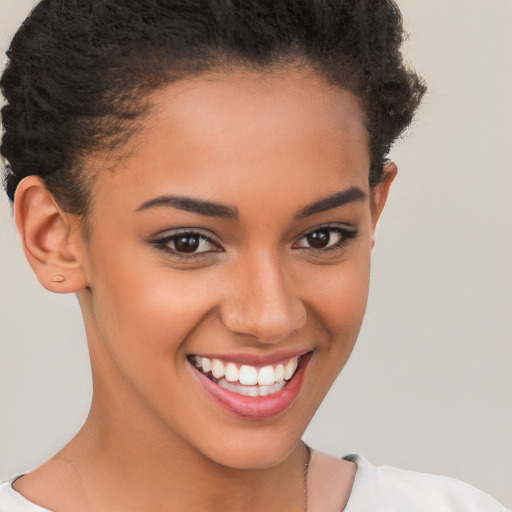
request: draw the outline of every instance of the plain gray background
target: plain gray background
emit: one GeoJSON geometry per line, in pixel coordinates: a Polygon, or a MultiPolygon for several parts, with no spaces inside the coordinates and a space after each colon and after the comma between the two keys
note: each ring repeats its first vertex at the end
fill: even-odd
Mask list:
{"type": "MultiPolygon", "coordinates": [[[[411,36],[406,45],[406,57],[428,81],[429,92],[412,128],[390,153],[400,170],[379,228],[367,316],[355,352],[307,431],[306,440],[313,446],[339,455],[357,451],[375,464],[384,464],[457,477],[478,486],[512,507],[512,380],[511,376],[512,250],[511,164],[512,160],[512,2],[508,0],[400,0],[406,27],[411,36]]],[[[87,350],[78,306],[75,297],[53,295],[40,288],[24,259],[6,199],[0,199],[0,407],[0,479],[31,469],[48,458],[77,431],[87,414],[91,391],[87,350]]],[[[11,36],[32,5],[31,0],[0,0],[0,45],[5,48],[11,36]]]]}

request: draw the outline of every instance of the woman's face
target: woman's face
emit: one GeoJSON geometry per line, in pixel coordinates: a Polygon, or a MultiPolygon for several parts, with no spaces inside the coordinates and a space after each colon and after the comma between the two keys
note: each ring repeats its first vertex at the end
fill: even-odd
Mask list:
{"type": "MultiPolygon", "coordinates": [[[[84,244],[83,267],[89,288],[79,293],[89,339],[95,385],[95,401],[110,409],[109,420],[127,425],[137,417],[141,424],[164,427],[166,435],[215,461],[233,467],[263,467],[278,463],[291,452],[353,349],[367,301],[372,234],[388,185],[370,191],[368,184],[369,151],[362,113],[355,96],[304,70],[290,70],[286,73],[258,75],[243,71],[194,78],[167,86],[154,95],[154,107],[141,129],[129,142],[124,158],[98,175],[94,184],[89,237],[84,244]]],[[[89,163],[99,171],[102,163],[98,158],[89,163]]]]}

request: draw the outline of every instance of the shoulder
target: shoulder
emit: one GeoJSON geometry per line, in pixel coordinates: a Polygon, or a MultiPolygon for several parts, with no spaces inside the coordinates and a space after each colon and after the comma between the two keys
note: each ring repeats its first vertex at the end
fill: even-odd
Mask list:
{"type": "Polygon", "coordinates": [[[350,455],[344,458],[357,463],[357,471],[353,487],[345,512],[507,512],[506,508],[496,500],[482,491],[468,484],[452,478],[383,466],[377,467],[372,465],[362,457],[357,455],[350,455]]]}
{"type": "Polygon", "coordinates": [[[47,509],[37,505],[28,500],[22,495],[15,490],[12,486],[13,481],[17,479],[20,475],[18,477],[14,477],[7,481],[0,484],[0,512],[51,512],[47,509]]]}

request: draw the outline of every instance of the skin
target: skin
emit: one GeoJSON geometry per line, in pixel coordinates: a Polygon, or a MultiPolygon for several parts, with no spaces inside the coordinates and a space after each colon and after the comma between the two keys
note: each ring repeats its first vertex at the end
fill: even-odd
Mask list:
{"type": "MultiPolygon", "coordinates": [[[[82,220],[64,212],[36,176],[24,179],[16,194],[16,218],[28,259],[43,286],[57,292],[78,294],[86,329],[92,366],[94,391],[90,415],[78,435],[49,462],[15,482],[15,488],[31,500],[53,510],[192,510],[277,510],[302,510],[303,432],[352,351],[363,318],[368,292],[370,260],[375,228],[397,168],[388,163],[382,183],[370,190],[368,183],[369,153],[363,115],[356,97],[305,69],[292,68],[263,75],[241,70],[212,74],[169,85],[153,95],[154,108],[115,164],[105,156],[93,155],[87,165],[95,175],[87,239],[84,235],[82,220]],[[257,420],[238,417],[219,407],[204,391],[193,374],[186,355],[266,355],[288,350],[312,353],[300,392],[289,409],[275,416],[257,420]],[[166,194],[218,202],[237,210],[239,219],[211,217],[162,205],[140,210],[141,204],[166,194]],[[215,240],[200,247],[205,250],[198,258],[184,259],[169,241],[166,250],[154,240],[181,228],[190,228],[215,240]],[[335,249],[312,249],[305,235],[326,226],[349,226],[358,235],[347,239],[331,230],[330,241],[344,243],[335,249]],[[313,203],[353,187],[361,191],[363,197],[334,208],[298,218],[297,213],[313,203]],[[65,276],[64,282],[54,282],[55,274],[65,276]]],[[[308,510],[341,510],[348,498],[355,473],[354,464],[315,453],[310,468],[308,510]]]]}

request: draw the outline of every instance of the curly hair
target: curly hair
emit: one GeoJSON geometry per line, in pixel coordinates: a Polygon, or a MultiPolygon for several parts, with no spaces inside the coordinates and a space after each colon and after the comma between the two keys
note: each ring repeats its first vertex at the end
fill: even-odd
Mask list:
{"type": "Polygon", "coordinates": [[[329,81],[353,92],[361,102],[369,135],[370,168],[369,177],[370,187],[382,180],[383,164],[392,144],[409,124],[426,88],[422,79],[404,65],[400,49],[404,35],[400,11],[392,0],[43,0],[34,9],[16,34],[7,53],[8,63],[0,83],[5,100],[2,112],[4,131],[1,150],[4,160],[4,186],[11,200],[20,181],[28,175],[38,174],[66,211],[86,215],[89,204],[87,176],[83,164],[92,152],[121,147],[137,127],[136,120],[148,111],[150,93],[162,86],[185,77],[232,66],[266,70],[292,63],[308,66],[329,81]]]}

